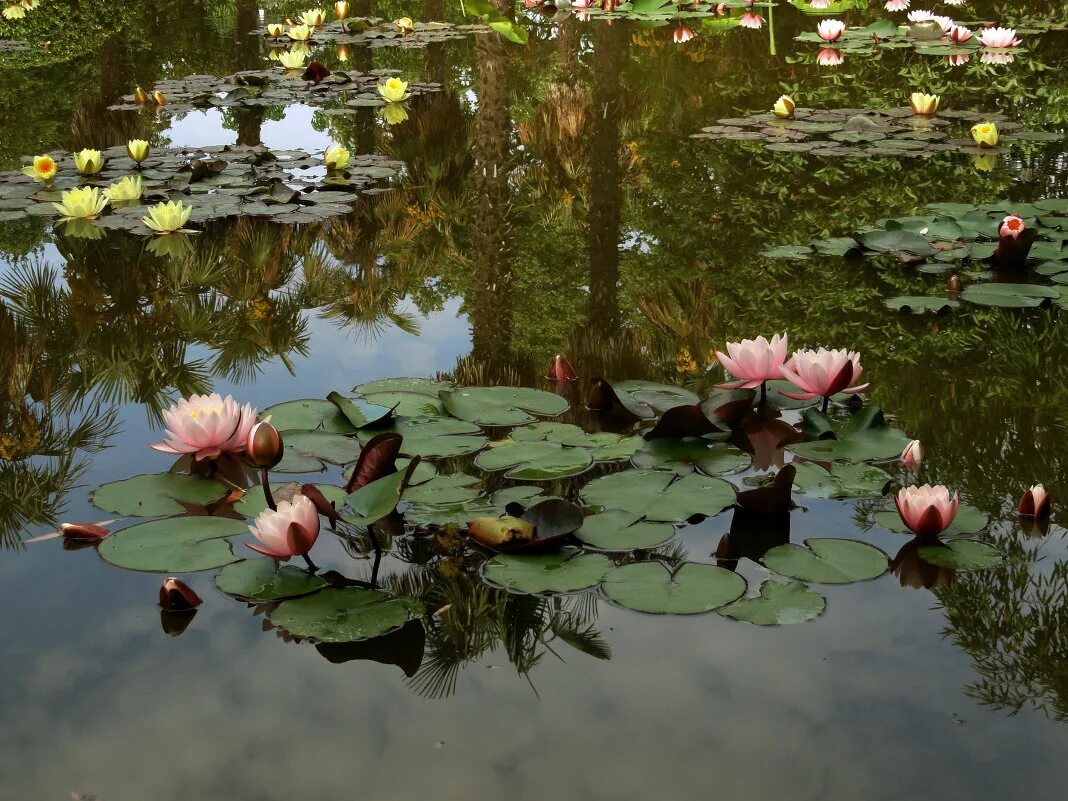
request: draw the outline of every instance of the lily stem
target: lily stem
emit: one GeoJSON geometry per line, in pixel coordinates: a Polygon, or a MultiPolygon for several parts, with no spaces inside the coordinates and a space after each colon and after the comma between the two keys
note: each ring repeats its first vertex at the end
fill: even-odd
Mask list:
{"type": "Polygon", "coordinates": [[[827,414],[829,404],[830,396],[824,396],[821,411],[823,414],[827,414]]]}
{"type": "Polygon", "coordinates": [[[759,405],[762,406],[766,405],[767,401],[767,381],[761,383],[761,394],[760,398],[759,405]]]}
{"type": "Polygon", "coordinates": [[[265,500],[269,508],[273,511],[277,511],[277,506],[274,499],[273,494],[270,488],[268,468],[263,468],[261,473],[262,479],[262,486],[265,500]]]}
{"type": "Polygon", "coordinates": [[[306,562],[311,572],[313,573],[317,572],[318,568],[310,559],[307,553],[301,555],[306,562]]]}

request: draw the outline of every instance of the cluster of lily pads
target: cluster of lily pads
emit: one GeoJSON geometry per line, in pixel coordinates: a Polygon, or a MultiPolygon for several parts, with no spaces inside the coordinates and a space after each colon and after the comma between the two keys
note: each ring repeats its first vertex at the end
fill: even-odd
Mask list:
{"type": "Polygon", "coordinates": [[[471,34],[488,30],[487,26],[476,23],[458,25],[444,22],[418,22],[405,17],[393,21],[372,17],[360,17],[343,20],[336,24],[326,24],[308,30],[308,25],[288,26],[281,23],[272,23],[249,33],[261,37],[272,47],[282,47],[292,43],[305,43],[309,45],[337,45],[383,47],[422,48],[430,44],[464,39],[471,34]]]}
{"type": "MultiPolygon", "coordinates": [[[[723,30],[738,27],[757,29],[763,28],[765,18],[760,12],[773,6],[774,2],[750,2],[746,0],[727,0],[723,2],[704,3],[699,0],[630,0],[624,3],[613,0],[571,0],[570,8],[580,20],[625,18],[647,23],[659,24],[672,20],[699,20],[702,29],[723,30]]],[[[676,35],[676,42],[681,43],[692,38],[692,30],[689,37],[676,35]]],[[[540,7],[542,3],[528,1],[527,6],[540,7]]],[[[683,32],[690,30],[682,27],[683,32]]]]}

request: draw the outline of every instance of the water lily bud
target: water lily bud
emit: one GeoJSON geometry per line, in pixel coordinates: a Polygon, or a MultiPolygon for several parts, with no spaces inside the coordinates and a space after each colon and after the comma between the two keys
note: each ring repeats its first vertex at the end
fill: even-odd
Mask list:
{"type": "Polygon", "coordinates": [[[846,24],[840,20],[832,19],[825,19],[820,22],[817,27],[817,33],[820,38],[828,42],[833,42],[840,38],[846,27],[846,24]]]}
{"type": "Polygon", "coordinates": [[[324,151],[323,159],[328,171],[332,172],[346,169],[349,165],[351,160],[351,154],[346,148],[340,145],[336,145],[328,148],[324,151]]]}
{"type": "Polygon", "coordinates": [[[695,36],[691,29],[684,27],[679,27],[673,31],[673,39],[674,43],[679,44],[685,43],[689,41],[695,36]]]}
{"type": "Polygon", "coordinates": [[[137,86],[134,91],[134,102],[138,104],[147,104],[151,98],[148,93],[141,87],[137,86]]]}
{"type": "Polygon", "coordinates": [[[937,95],[915,92],[910,95],[910,105],[914,114],[918,116],[931,116],[935,114],[939,106],[940,97],[937,95]]]}
{"type": "Polygon", "coordinates": [[[535,527],[527,521],[511,516],[506,516],[501,518],[491,517],[483,517],[470,520],[467,524],[469,535],[477,542],[484,545],[495,547],[504,544],[517,544],[529,542],[534,538],[535,527]]]}
{"type": "Polygon", "coordinates": [[[170,611],[186,611],[194,609],[203,603],[202,601],[192,588],[182,581],[171,576],[163,582],[159,592],[159,604],[162,609],[170,611]]]}
{"type": "Polygon", "coordinates": [[[1041,483],[1032,486],[1025,492],[1018,506],[1018,513],[1022,516],[1038,519],[1048,519],[1051,513],[1051,501],[1050,496],[1041,483]]]}
{"type": "Polygon", "coordinates": [[[152,98],[157,105],[162,106],[167,105],[168,101],[165,95],[161,91],[157,90],[153,93],[152,98]]]}
{"type": "Polygon", "coordinates": [[[985,122],[974,125],[971,129],[971,135],[976,144],[981,147],[996,147],[999,141],[999,132],[995,124],[988,122],[985,122]]]}
{"type": "Polygon", "coordinates": [[[146,140],[138,139],[133,139],[128,141],[127,146],[127,151],[129,156],[135,163],[139,164],[147,158],[150,152],[150,148],[149,144],[146,140]]]}
{"type": "Polygon", "coordinates": [[[337,19],[342,20],[346,19],[349,15],[350,11],[350,4],[344,0],[340,0],[334,4],[334,8],[337,19]]]}
{"type": "Polygon", "coordinates": [[[957,274],[953,274],[950,278],[947,284],[948,291],[951,293],[960,293],[963,289],[962,281],[957,274]]]}
{"type": "Polygon", "coordinates": [[[284,452],[284,443],[279,431],[268,422],[262,421],[253,425],[249,432],[246,442],[246,454],[250,463],[259,468],[269,469],[275,467],[282,459],[284,452]]]}
{"type": "Polygon", "coordinates": [[[110,535],[110,530],[97,524],[96,523],[62,523],[60,527],[64,538],[79,540],[93,540],[98,541],[103,539],[110,535]]]}
{"type": "Polygon", "coordinates": [[[406,34],[410,32],[414,29],[414,24],[411,18],[407,17],[402,17],[394,21],[395,26],[403,33],[406,34]]]}
{"type": "Polygon", "coordinates": [[[944,485],[931,486],[926,484],[921,487],[911,486],[900,489],[895,499],[901,520],[917,537],[936,537],[947,529],[956,515],[959,505],[959,495],[955,491],[951,497],[948,490],[944,485]]]}
{"type": "Polygon", "coordinates": [[[74,159],[76,167],[79,173],[86,175],[92,175],[100,172],[103,166],[104,159],[100,151],[86,148],[74,154],[74,159]]]}
{"type": "Polygon", "coordinates": [[[1017,215],[1013,214],[1005,217],[1002,222],[999,228],[999,238],[1009,238],[1016,239],[1023,233],[1026,228],[1024,221],[1017,215]]]}
{"type": "Polygon", "coordinates": [[[343,63],[349,61],[351,57],[351,48],[347,45],[343,44],[337,46],[336,53],[337,60],[343,63]]]}
{"type": "Polygon", "coordinates": [[[276,39],[281,37],[285,30],[284,25],[277,23],[267,24],[267,31],[269,36],[276,39]]]}
{"type": "Polygon", "coordinates": [[[556,355],[548,368],[546,375],[547,379],[555,383],[577,381],[577,374],[572,364],[567,358],[560,355],[556,355]]]}
{"type": "Polygon", "coordinates": [[[792,117],[796,106],[793,100],[787,95],[782,95],[775,103],[772,109],[775,116],[782,119],[786,119],[792,117]]]}
{"type": "Polygon", "coordinates": [[[900,459],[902,465],[907,468],[914,469],[918,469],[922,465],[924,458],[924,450],[920,440],[912,440],[905,448],[902,453],[900,459]]]}

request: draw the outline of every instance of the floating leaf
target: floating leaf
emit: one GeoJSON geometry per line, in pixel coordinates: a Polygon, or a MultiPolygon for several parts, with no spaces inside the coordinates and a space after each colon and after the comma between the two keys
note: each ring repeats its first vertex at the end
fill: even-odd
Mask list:
{"type": "Polygon", "coordinates": [[[582,499],[587,505],[609,509],[618,509],[639,513],[650,521],[671,522],[682,522],[695,515],[714,516],[732,504],[735,498],[734,488],[727,482],[719,479],[696,474],[680,477],[666,471],[644,470],[628,470],[595,479],[582,490],[582,499]]]}
{"type": "Polygon", "coordinates": [[[535,415],[554,416],[564,413],[569,407],[567,401],[557,394],[535,389],[519,387],[468,387],[439,393],[439,397],[449,413],[458,418],[483,426],[513,426],[535,421],[535,415]]]}
{"type": "Polygon", "coordinates": [[[437,381],[426,378],[410,378],[402,377],[381,379],[364,383],[354,387],[354,391],[366,396],[376,393],[391,392],[408,392],[428,396],[436,401],[440,392],[452,389],[452,385],[447,382],[437,381]]]}
{"type": "Polygon", "coordinates": [[[1058,299],[1060,295],[1059,291],[1053,287],[1030,284],[1006,283],[987,283],[985,284],[972,284],[966,287],[961,295],[962,299],[977,304],[989,306],[1017,308],[1037,307],[1048,303],[1050,299],[1058,299]]]}
{"type": "Polygon", "coordinates": [[[100,556],[109,563],[118,567],[136,571],[176,573],[192,572],[221,567],[236,560],[229,543],[225,538],[248,532],[246,521],[227,518],[200,516],[180,516],[151,521],[126,528],[103,540],[98,549],[100,556]]]}
{"type": "Polygon", "coordinates": [[[448,416],[444,406],[437,397],[415,392],[402,391],[373,392],[364,396],[368,402],[393,409],[396,415],[404,417],[441,417],[448,416]]]}
{"type": "Polygon", "coordinates": [[[855,462],[888,459],[898,456],[911,439],[904,433],[887,425],[882,410],[876,406],[865,406],[844,425],[835,427],[836,438],[823,439],[788,445],[789,449],[796,455],[815,461],[846,461],[855,462]]]}
{"type": "Polygon", "coordinates": [[[347,398],[336,392],[330,392],[326,399],[339,410],[355,429],[361,429],[367,427],[379,427],[393,415],[392,408],[377,405],[362,398],[347,398]]]}
{"type": "MultiPolygon", "coordinates": [[[[403,436],[401,452],[408,456],[420,456],[425,459],[451,458],[473,454],[485,447],[488,441],[477,425],[466,421],[447,418],[395,418],[391,426],[381,429],[381,433],[392,432],[403,436]]],[[[359,436],[362,442],[368,440],[371,434],[380,432],[360,431],[359,436]]]]}
{"type": "Polygon", "coordinates": [[[669,524],[643,521],[638,513],[621,510],[609,510],[604,512],[585,517],[580,528],[575,532],[575,536],[585,543],[595,548],[608,551],[627,551],[637,549],[650,549],[658,547],[674,537],[674,527],[669,524]]]}
{"type": "Polygon", "coordinates": [[[746,469],[751,463],[750,457],[739,449],[721,442],[714,442],[698,436],[684,439],[655,439],[647,442],[631,459],[633,465],[640,469],[658,469],[672,471],[680,475],[692,473],[695,468],[706,475],[724,475],[746,469]]]}
{"type": "Polygon", "coordinates": [[[360,445],[356,439],[327,431],[286,429],[280,432],[283,440],[284,452],[282,461],[273,469],[277,473],[298,473],[321,472],[325,469],[325,463],[341,465],[356,461],[360,454],[360,445]]]}
{"type": "Polygon", "coordinates": [[[985,569],[999,564],[1004,559],[998,550],[987,544],[971,540],[957,539],[944,543],[923,545],[918,548],[918,554],[925,561],[935,566],[966,571],[985,569]]]}
{"type": "Polygon", "coordinates": [[[149,517],[180,514],[186,510],[185,504],[206,505],[222,499],[227,493],[227,489],[223,484],[203,477],[172,473],[158,473],[142,475],[103,485],[94,491],[91,498],[94,505],[103,510],[125,516],[138,516],[149,517]]]}
{"type": "Polygon", "coordinates": [[[766,567],[784,576],[808,582],[832,584],[844,584],[876,578],[887,571],[889,560],[886,554],[876,547],[854,540],[832,538],[806,539],[804,546],[791,543],[775,546],[765,553],[763,560],[766,567]]]}
{"type": "Polygon", "coordinates": [[[893,311],[906,311],[915,314],[922,314],[926,312],[937,314],[959,307],[959,301],[939,296],[899,296],[886,299],[884,304],[893,311]]]}
{"type": "Polygon", "coordinates": [[[507,470],[506,478],[520,480],[553,480],[580,474],[592,466],[593,458],[589,450],[582,448],[566,448],[558,443],[542,441],[524,442],[505,441],[500,443],[492,443],[490,448],[476,456],[475,465],[481,469],[489,471],[507,470]]]}
{"type": "Polygon", "coordinates": [[[504,489],[490,496],[481,496],[461,503],[447,504],[431,504],[413,503],[406,510],[404,514],[406,522],[416,526],[430,526],[465,525],[468,520],[480,517],[498,517],[505,514],[507,505],[516,502],[526,502],[542,494],[542,488],[527,486],[518,486],[504,489]]]}
{"type": "Polygon", "coordinates": [[[695,563],[684,563],[674,573],[665,565],[659,562],[642,562],[615,567],[604,576],[603,590],[609,598],[623,606],[637,611],[660,614],[697,614],[711,611],[730,603],[745,593],[746,583],[742,577],[731,571],[714,565],[695,563]]]}
{"type": "Polygon", "coordinates": [[[455,473],[447,475],[439,475],[427,482],[417,487],[410,488],[404,495],[404,500],[411,503],[426,504],[460,504],[476,499],[481,495],[480,482],[478,477],[462,473],[455,473]]]}
{"type": "Polygon", "coordinates": [[[226,565],[215,578],[216,586],[226,594],[257,601],[275,601],[310,594],[327,586],[327,581],[305,569],[287,565],[280,565],[276,560],[269,558],[252,558],[226,565]]]}
{"type": "Polygon", "coordinates": [[[891,476],[879,468],[866,464],[838,463],[832,464],[829,471],[816,464],[796,461],[792,463],[796,469],[794,483],[800,493],[809,497],[826,498],[846,498],[877,497],[885,494],[891,482],[891,476]]]}
{"type": "Polygon", "coordinates": [[[417,458],[403,470],[376,480],[358,489],[347,496],[346,505],[361,520],[349,522],[364,523],[372,523],[390,514],[396,507],[409,483],[412,474],[419,464],[417,458]]]}
{"type": "Polygon", "coordinates": [[[352,642],[380,636],[400,628],[413,618],[422,616],[425,610],[421,602],[405,596],[392,596],[383,592],[351,587],[340,589],[325,589],[308,596],[282,602],[270,615],[271,623],[295,636],[312,638],[323,643],[352,642]]]}
{"type": "Polygon", "coordinates": [[[758,625],[784,625],[800,623],[817,618],[826,608],[826,601],[824,597],[808,589],[804,584],[797,582],[783,582],[768,580],[761,584],[759,597],[743,598],[719,610],[724,616],[758,625]]]}
{"type": "Polygon", "coordinates": [[[483,568],[483,576],[487,581],[513,591],[531,594],[574,592],[592,587],[598,584],[612,565],[611,560],[601,554],[566,552],[535,555],[499,555],[488,561],[483,568]]]}

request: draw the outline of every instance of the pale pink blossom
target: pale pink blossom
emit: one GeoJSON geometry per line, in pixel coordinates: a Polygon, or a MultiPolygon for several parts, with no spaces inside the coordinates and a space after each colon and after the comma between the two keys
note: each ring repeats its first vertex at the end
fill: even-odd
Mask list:
{"type": "Polygon", "coordinates": [[[984,64],[993,65],[1002,65],[1014,63],[1015,57],[1012,52],[993,52],[988,50],[980,53],[980,62],[984,64]]]}
{"type": "Polygon", "coordinates": [[[594,0],[572,0],[571,5],[573,8],[580,9],[584,9],[589,8],[592,4],[594,0]]]}
{"type": "Polygon", "coordinates": [[[884,7],[886,11],[891,12],[905,11],[909,8],[911,0],[887,0],[884,7]]]}
{"type": "Polygon", "coordinates": [[[907,18],[909,21],[915,23],[930,20],[934,18],[934,14],[929,11],[918,9],[908,13],[907,18]]]}
{"type": "Polygon", "coordinates": [[[730,383],[725,387],[751,389],[761,386],[765,381],[777,379],[782,376],[782,368],[787,356],[788,346],[787,334],[775,334],[770,342],[763,336],[738,342],[727,342],[727,355],[717,350],[716,355],[726,372],[740,381],[730,383]]]}
{"type": "Polygon", "coordinates": [[[954,42],[961,43],[967,42],[973,37],[973,33],[969,28],[955,24],[949,31],[950,37],[954,42]]]}
{"type": "Polygon", "coordinates": [[[817,32],[820,38],[826,41],[831,42],[836,41],[842,34],[846,27],[845,23],[840,20],[834,19],[825,19],[820,22],[817,27],[817,32]]]}
{"type": "Polygon", "coordinates": [[[1051,511],[1051,503],[1050,496],[1041,483],[1040,483],[1033,486],[1025,492],[1018,506],[1018,511],[1020,515],[1043,519],[1048,518],[1051,511]]]}
{"type": "Polygon", "coordinates": [[[691,29],[684,27],[674,29],[673,34],[673,41],[677,44],[688,42],[695,36],[691,29]]]}
{"type": "Polygon", "coordinates": [[[964,5],[968,0],[943,0],[947,5],[954,6],[960,6],[964,5]]]}
{"type": "Polygon", "coordinates": [[[1004,218],[1001,223],[999,229],[999,237],[1003,238],[1010,237],[1016,240],[1026,228],[1023,219],[1016,215],[1012,214],[1004,218]]]}
{"type": "Polygon", "coordinates": [[[917,469],[921,466],[924,459],[924,450],[922,444],[919,440],[911,440],[902,453],[900,459],[902,465],[911,469],[917,469]]]}
{"type": "Polygon", "coordinates": [[[857,394],[867,387],[867,383],[861,385],[851,384],[859,379],[863,372],[858,353],[844,349],[832,350],[821,348],[795,351],[788,362],[782,367],[782,376],[801,389],[801,393],[782,393],[788,397],[800,400],[807,400],[818,397],[828,398],[837,393],[857,394]]]}
{"type": "Polygon", "coordinates": [[[1016,30],[1012,28],[992,27],[994,28],[984,28],[979,34],[978,38],[983,45],[990,48],[1007,48],[1017,46],[1022,42],[1016,38],[1016,30]]]}
{"type": "Polygon", "coordinates": [[[951,66],[962,66],[968,63],[971,57],[970,54],[955,54],[947,56],[947,63],[951,66]]]}
{"type": "Polygon", "coordinates": [[[828,8],[830,4],[830,0],[810,0],[809,4],[811,9],[818,10],[822,10],[828,8]]]}
{"type": "Polygon", "coordinates": [[[154,450],[170,454],[194,454],[196,460],[212,459],[225,452],[239,452],[244,450],[249,431],[257,421],[256,411],[248,404],[240,407],[229,394],[224,400],[217,392],[210,395],[194,395],[163,411],[162,416],[166,428],[164,442],[151,445],[154,450]]]}
{"type": "Polygon", "coordinates": [[[315,505],[304,495],[296,494],[291,501],[283,501],[277,504],[277,510],[265,509],[255,520],[249,531],[262,545],[248,544],[249,548],[272,558],[285,559],[295,556],[307,554],[317,539],[320,529],[320,520],[315,505]]]}
{"type": "Polygon", "coordinates": [[[817,55],[817,63],[822,66],[838,66],[844,62],[844,56],[841,50],[829,47],[826,47],[821,49],[817,55]]]}
{"type": "Polygon", "coordinates": [[[926,484],[921,487],[912,486],[900,489],[895,499],[896,506],[902,521],[911,532],[920,537],[935,537],[945,531],[953,521],[959,506],[959,495],[955,492],[951,498],[947,488],[942,485],[931,486],[926,484]]]}
{"type": "Polygon", "coordinates": [[[947,33],[951,31],[955,24],[951,17],[945,16],[932,15],[931,19],[936,22],[941,26],[943,33],[947,33]]]}
{"type": "Polygon", "coordinates": [[[743,27],[753,29],[761,29],[764,23],[764,19],[762,15],[751,12],[746,12],[739,16],[739,24],[743,27]]]}

